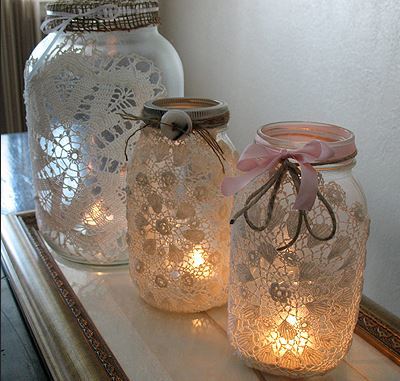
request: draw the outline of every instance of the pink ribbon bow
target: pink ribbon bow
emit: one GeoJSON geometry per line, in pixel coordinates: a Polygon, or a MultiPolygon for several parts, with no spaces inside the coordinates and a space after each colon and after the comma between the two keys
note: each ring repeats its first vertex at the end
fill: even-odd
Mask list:
{"type": "Polygon", "coordinates": [[[301,148],[296,150],[277,149],[258,142],[248,145],[238,160],[237,168],[246,173],[236,177],[226,177],[223,181],[221,188],[222,192],[225,196],[229,196],[238,192],[258,176],[263,173],[275,169],[278,164],[286,159],[291,159],[299,163],[301,171],[301,182],[294,206],[295,210],[311,210],[316,198],[318,187],[318,178],[317,173],[311,164],[328,160],[334,156],[334,150],[325,143],[318,140],[312,140],[301,148]]]}

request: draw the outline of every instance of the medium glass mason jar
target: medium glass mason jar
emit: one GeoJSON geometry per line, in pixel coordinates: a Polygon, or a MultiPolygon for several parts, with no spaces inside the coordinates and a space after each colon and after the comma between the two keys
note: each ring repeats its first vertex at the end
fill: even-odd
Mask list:
{"type": "MultiPolygon", "coordinates": [[[[139,113],[147,100],[167,95],[178,96],[183,95],[183,73],[181,61],[173,46],[158,33],[157,26],[159,22],[157,1],[114,0],[110,1],[99,0],[83,1],[74,0],[50,2],[47,6],[46,30],[51,32],[35,49],[27,63],[25,75],[26,81],[25,98],[36,200],[36,215],[40,231],[51,247],[64,257],[73,261],[98,265],[105,265],[127,263],[128,259],[126,240],[126,161],[124,153],[125,142],[138,123],[121,119],[121,112],[139,113]],[[64,13],[72,15],[67,21],[60,16],[64,13]]],[[[135,144],[133,140],[128,148],[130,152],[135,144]]]]}
{"type": "MultiPolygon", "coordinates": [[[[293,208],[299,183],[295,178],[306,177],[302,169],[300,177],[290,176],[297,171],[285,172],[280,183],[275,183],[247,212],[246,218],[239,212],[232,229],[231,267],[228,312],[228,331],[231,344],[249,366],[274,374],[292,377],[306,377],[322,374],[337,366],[348,351],[357,319],[362,288],[369,223],[365,197],[352,172],[355,162],[356,150],[353,133],[341,127],[326,124],[293,122],[267,125],[258,130],[256,141],[262,150],[271,148],[289,160],[295,169],[294,157],[302,161],[305,157],[290,154],[314,140],[322,141],[333,153],[330,159],[323,162],[314,161],[313,165],[318,174],[318,194],[310,211],[298,211],[293,208]],[[272,204],[273,208],[268,224],[268,212],[272,204]]],[[[285,164],[281,161],[275,169],[262,173],[239,192],[235,199],[235,212],[239,211],[270,178],[285,164]]],[[[263,166],[263,157],[256,157],[256,162],[263,166]]]]}
{"type": "Polygon", "coordinates": [[[229,268],[229,219],[233,198],[224,198],[220,192],[220,185],[225,174],[233,174],[237,156],[234,148],[226,132],[229,114],[227,105],[223,102],[206,99],[171,98],[145,103],[143,116],[150,118],[159,118],[171,110],[183,110],[193,122],[193,131],[176,140],[170,140],[160,128],[147,127],[142,131],[131,160],[128,165],[127,182],[129,191],[127,203],[128,243],[130,250],[130,275],[137,285],[143,299],[150,304],[161,309],[178,312],[197,312],[225,304],[227,300],[227,288],[229,268]],[[215,142],[222,152],[218,156],[211,147],[215,142]],[[212,137],[212,141],[206,140],[204,136],[212,137]]]}

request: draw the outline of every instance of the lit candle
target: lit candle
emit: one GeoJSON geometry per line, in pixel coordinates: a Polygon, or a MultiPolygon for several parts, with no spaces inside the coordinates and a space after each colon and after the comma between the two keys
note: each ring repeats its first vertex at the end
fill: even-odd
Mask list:
{"type": "Polygon", "coordinates": [[[189,253],[182,264],[182,266],[186,272],[190,273],[194,279],[199,280],[211,278],[214,274],[212,267],[208,260],[208,255],[205,251],[201,245],[195,245],[193,249],[189,253]]]}
{"type": "Polygon", "coordinates": [[[84,214],[83,221],[84,224],[90,226],[100,226],[114,219],[114,217],[112,214],[108,214],[108,208],[104,207],[103,202],[100,200],[94,203],[84,214]]]}
{"type": "Polygon", "coordinates": [[[288,353],[292,354],[301,361],[300,358],[306,348],[312,347],[312,337],[308,331],[301,327],[295,315],[291,314],[284,321],[277,321],[276,329],[268,333],[264,341],[265,345],[271,345],[273,353],[278,356],[281,357],[288,353]]]}

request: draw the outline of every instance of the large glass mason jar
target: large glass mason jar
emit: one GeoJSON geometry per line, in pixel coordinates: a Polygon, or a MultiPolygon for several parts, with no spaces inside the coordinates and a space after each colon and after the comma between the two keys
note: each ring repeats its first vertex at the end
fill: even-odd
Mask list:
{"type": "Polygon", "coordinates": [[[336,366],[348,351],[357,319],[362,287],[369,222],[364,194],[352,173],[355,161],[356,150],[353,133],[341,127],[315,123],[296,123],[268,124],[259,130],[254,144],[248,147],[239,161],[238,167],[245,171],[243,177],[228,181],[224,186],[237,188],[237,181],[249,184],[240,190],[235,199],[232,234],[231,264],[228,329],[231,344],[249,366],[274,374],[295,377],[306,377],[325,373],[336,366]],[[310,208],[296,210],[296,203],[305,202],[312,192],[309,186],[318,192],[310,208]]]}
{"type": "MultiPolygon", "coordinates": [[[[205,99],[180,98],[176,99],[162,99],[146,103],[143,117],[161,119],[161,123],[143,129],[132,158],[128,165],[127,181],[128,185],[127,215],[128,223],[128,242],[130,250],[130,273],[143,299],[154,307],[177,312],[197,312],[225,304],[227,300],[227,288],[229,268],[230,234],[229,220],[232,204],[232,198],[224,198],[220,191],[220,186],[225,174],[233,174],[237,154],[226,133],[229,116],[227,105],[223,102],[205,99]],[[191,120],[193,131],[176,138],[163,130],[163,126],[173,124],[175,115],[171,110],[178,110],[191,120]]],[[[187,130],[184,122],[177,132],[187,130]]]]}
{"type": "MultiPolygon", "coordinates": [[[[85,1],[75,0],[50,2],[47,6],[47,18],[45,22],[45,31],[50,33],[34,50],[26,66],[26,84],[25,97],[36,201],[36,215],[40,231],[46,240],[59,254],[72,261],[100,265],[120,264],[128,261],[126,238],[126,161],[124,153],[125,143],[128,137],[137,126],[137,122],[121,119],[122,112],[139,113],[146,100],[167,95],[183,96],[183,73],[181,61],[173,46],[158,33],[157,26],[159,22],[157,1],[128,0],[113,1],[95,0],[85,1]]],[[[132,139],[128,151],[132,150],[134,143],[132,139]]]]}

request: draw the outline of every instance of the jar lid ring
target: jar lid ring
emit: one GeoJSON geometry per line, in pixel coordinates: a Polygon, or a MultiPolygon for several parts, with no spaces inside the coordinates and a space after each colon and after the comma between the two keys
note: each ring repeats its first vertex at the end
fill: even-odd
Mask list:
{"type": "Polygon", "coordinates": [[[185,111],[190,117],[194,125],[209,129],[223,126],[227,124],[230,116],[228,106],[226,102],[218,100],[203,98],[176,97],[178,98],[162,98],[148,101],[144,104],[143,113],[143,117],[153,117],[160,118],[167,112],[171,110],[178,110],[185,111]]]}

